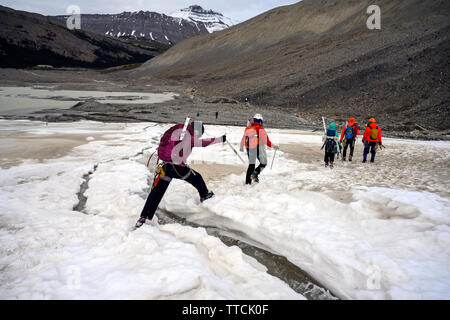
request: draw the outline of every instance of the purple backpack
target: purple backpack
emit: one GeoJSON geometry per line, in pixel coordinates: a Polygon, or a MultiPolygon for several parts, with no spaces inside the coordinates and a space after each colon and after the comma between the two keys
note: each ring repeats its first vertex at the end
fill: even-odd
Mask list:
{"type": "Polygon", "coordinates": [[[180,138],[184,124],[178,124],[173,126],[164,133],[160,140],[160,143],[157,149],[159,159],[160,159],[167,162],[172,162],[172,151],[176,144],[180,142],[180,138]],[[180,131],[174,134],[176,135],[173,138],[172,136],[176,130],[180,131]]]}

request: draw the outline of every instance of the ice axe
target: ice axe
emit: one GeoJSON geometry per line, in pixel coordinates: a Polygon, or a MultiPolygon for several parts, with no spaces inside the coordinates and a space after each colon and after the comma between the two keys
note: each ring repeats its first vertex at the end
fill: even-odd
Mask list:
{"type": "Polygon", "coordinates": [[[377,142],[375,150],[378,150],[379,148],[380,151],[385,148],[387,148],[381,143],[377,142]]]}

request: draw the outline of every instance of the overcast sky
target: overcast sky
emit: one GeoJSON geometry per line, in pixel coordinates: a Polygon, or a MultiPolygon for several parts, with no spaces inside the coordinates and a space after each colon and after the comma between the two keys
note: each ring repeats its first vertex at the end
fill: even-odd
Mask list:
{"type": "Polygon", "coordinates": [[[130,1],[124,0],[63,0],[59,1],[51,0],[0,0],[1,5],[15,9],[38,13],[46,15],[57,15],[66,14],[66,8],[72,4],[77,5],[81,8],[81,13],[120,13],[124,11],[137,11],[142,10],[163,13],[168,15],[177,10],[188,7],[190,5],[197,4],[201,6],[205,9],[211,9],[221,13],[225,16],[241,22],[276,7],[295,3],[300,0],[197,0],[134,0],[130,1]]]}

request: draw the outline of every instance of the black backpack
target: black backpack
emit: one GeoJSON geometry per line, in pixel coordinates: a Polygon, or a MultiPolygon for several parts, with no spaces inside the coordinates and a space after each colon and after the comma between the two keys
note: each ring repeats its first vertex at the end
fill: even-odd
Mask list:
{"type": "Polygon", "coordinates": [[[329,153],[333,153],[335,149],[336,145],[336,141],[334,139],[330,139],[330,138],[325,141],[325,151],[329,153]]]}

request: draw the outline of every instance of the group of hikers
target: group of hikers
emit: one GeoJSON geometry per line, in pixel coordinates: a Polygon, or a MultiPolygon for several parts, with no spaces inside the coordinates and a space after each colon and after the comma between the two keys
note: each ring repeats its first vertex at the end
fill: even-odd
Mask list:
{"type": "MultiPolygon", "coordinates": [[[[135,227],[139,229],[147,220],[152,220],[155,213],[172,179],[184,180],[196,188],[202,202],[214,196],[213,192],[209,191],[204,180],[201,175],[186,164],[187,160],[194,147],[205,147],[213,144],[226,142],[226,134],[219,137],[200,139],[204,133],[204,124],[199,121],[191,121],[188,117],[185,123],[174,125],[162,135],[157,151],[157,157],[154,181],[150,193],[135,227]]],[[[267,165],[266,146],[278,151],[279,147],[271,142],[263,126],[263,118],[261,114],[255,114],[251,121],[245,129],[240,145],[240,151],[243,152],[245,147],[249,162],[245,180],[246,185],[259,182],[259,174],[267,165]],[[256,160],[260,162],[256,168],[256,160]]],[[[335,156],[344,145],[342,160],[346,159],[347,150],[350,146],[348,161],[352,161],[356,139],[360,132],[359,127],[354,118],[350,118],[347,125],[343,129],[341,135],[339,136],[334,122],[330,123],[323,137],[323,148],[325,148],[325,166],[333,167],[335,156]]],[[[381,131],[374,118],[371,118],[364,132],[362,140],[364,144],[363,162],[367,162],[367,154],[371,153],[370,161],[374,162],[377,147],[382,145],[381,136],[381,131]]]]}
{"type": "MultiPolygon", "coordinates": [[[[343,127],[340,137],[339,135],[334,122],[330,123],[322,138],[323,144],[321,149],[325,148],[325,158],[324,156],[325,167],[333,168],[335,155],[340,154],[343,145],[342,160],[346,162],[347,151],[349,147],[350,149],[348,161],[352,161],[356,141],[357,137],[360,133],[359,127],[354,117],[348,119],[348,124],[343,127]]],[[[382,136],[381,129],[377,124],[375,118],[370,118],[363,135],[362,142],[364,144],[363,159],[363,163],[367,162],[367,157],[370,152],[371,154],[370,162],[374,163],[376,152],[378,147],[382,148],[382,136]]]]}

